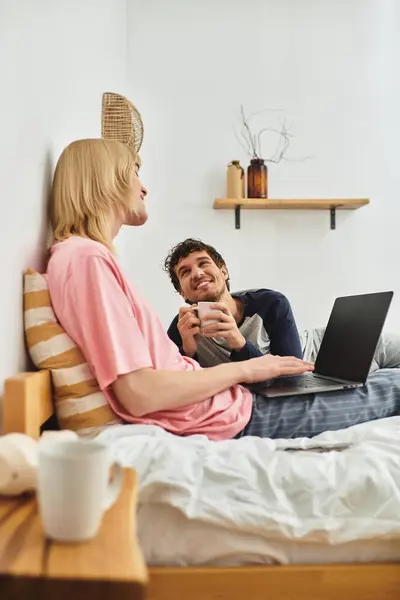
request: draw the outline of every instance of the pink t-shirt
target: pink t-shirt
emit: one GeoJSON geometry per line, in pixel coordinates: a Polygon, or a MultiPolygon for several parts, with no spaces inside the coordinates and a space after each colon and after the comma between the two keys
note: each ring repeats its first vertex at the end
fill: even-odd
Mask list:
{"type": "Polygon", "coordinates": [[[113,409],[121,418],[130,423],[154,424],[178,435],[204,434],[214,440],[230,439],[242,430],[250,420],[252,405],[252,395],[246,388],[236,385],[201,402],[181,408],[155,412],[140,418],[133,417],[118,401],[110,386],[118,376],[144,368],[150,368],[173,371],[189,371],[200,370],[201,366],[194,360],[181,355],[177,347],[168,337],[157,314],[136,288],[127,282],[113,256],[105,246],[92,240],[74,236],[53,246],[47,272],[50,294],[55,313],[61,325],[81,350],[113,409]]]}

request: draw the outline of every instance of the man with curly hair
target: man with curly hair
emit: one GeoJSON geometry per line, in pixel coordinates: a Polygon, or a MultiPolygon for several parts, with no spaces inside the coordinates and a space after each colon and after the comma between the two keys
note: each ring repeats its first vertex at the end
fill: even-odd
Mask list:
{"type": "Polygon", "coordinates": [[[211,366],[229,361],[240,361],[270,353],[275,355],[303,357],[299,335],[291,307],[286,297],[277,291],[266,289],[250,290],[231,294],[228,270],[224,259],[215,248],[197,239],[188,238],[171,249],[165,261],[164,267],[175,289],[190,306],[181,308],[169,327],[168,334],[177,345],[183,355],[194,357],[203,366],[211,366]],[[195,308],[199,301],[215,302],[213,318],[219,322],[203,327],[200,333],[200,323],[195,308]]]}

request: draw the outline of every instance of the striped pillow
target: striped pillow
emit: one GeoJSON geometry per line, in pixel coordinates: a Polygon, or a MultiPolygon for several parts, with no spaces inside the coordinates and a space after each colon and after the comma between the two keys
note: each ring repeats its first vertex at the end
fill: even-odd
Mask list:
{"type": "Polygon", "coordinates": [[[29,268],[24,277],[24,311],[25,333],[29,352],[34,365],[39,369],[50,369],[52,376],[56,412],[61,429],[72,429],[81,435],[94,435],[107,426],[122,422],[112,410],[79,349],[58,323],[51,304],[46,277],[29,268]]]}

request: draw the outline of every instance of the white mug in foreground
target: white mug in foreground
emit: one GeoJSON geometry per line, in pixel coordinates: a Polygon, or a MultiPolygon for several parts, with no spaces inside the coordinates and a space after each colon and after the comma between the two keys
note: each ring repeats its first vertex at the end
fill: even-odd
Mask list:
{"type": "Polygon", "coordinates": [[[38,477],[38,496],[40,513],[47,537],[63,542],[77,542],[91,539],[98,533],[104,512],[116,501],[121,490],[123,479],[123,468],[117,463],[112,464],[111,452],[108,447],[96,441],[74,440],[59,440],[43,439],[39,444],[38,477]],[[110,470],[112,466],[114,476],[110,483],[110,470]]]}
{"type": "Polygon", "coordinates": [[[206,320],[204,319],[205,315],[211,312],[216,309],[213,308],[214,302],[207,302],[203,301],[205,302],[198,302],[197,306],[198,312],[198,317],[200,321],[202,326],[207,325],[209,325],[217,323],[219,321],[216,319],[208,319],[206,320]]]}

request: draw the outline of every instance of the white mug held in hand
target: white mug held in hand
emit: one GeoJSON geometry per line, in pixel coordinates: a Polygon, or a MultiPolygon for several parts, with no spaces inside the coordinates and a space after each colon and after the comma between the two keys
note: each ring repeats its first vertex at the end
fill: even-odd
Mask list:
{"type": "MultiPolygon", "coordinates": [[[[197,311],[198,317],[200,321],[201,327],[212,325],[219,323],[219,319],[211,319],[209,318],[205,319],[205,315],[209,314],[218,309],[214,308],[215,302],[209,302],[203,301],[205,302],[198,302],[197,307],[197,311]]],[[[213,338],[217,343],[221,344],[225,344],[225,338],[220,337],[213,338]]]]}
{"type": "Polygon", "coordinates": [[[214,310],[213,305],[216,303],[212,302],[198,302],[197,307],[197,309],[198,317],[200,321],[202,326],[215,324],[218,323],[218,319],[205,319],[205,315],[208,314],[214,310]]]}
{"type": "Polygon", "coordinates": [[[64,542],[75,542],[89,540],[98,533],[104,512],[114,504],[121,490],[123,479],[123,468],[117,463],[112,463],[111,452],[108,447],[96,441],[74,440],[44,440],[39,442],[38,479],[38,494],[40,513],[47,537],[64,542]],[[113,478],[110,483],[110,470],[113,466],[113,478]]]}

